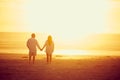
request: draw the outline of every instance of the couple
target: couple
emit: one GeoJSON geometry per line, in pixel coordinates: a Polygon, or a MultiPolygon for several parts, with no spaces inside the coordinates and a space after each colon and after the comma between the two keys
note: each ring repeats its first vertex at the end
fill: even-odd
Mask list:
{"type": "Polygon", "coordinates": [[[33,65],[35,61],[35,57],[37,53],[37,51],[36,47],[38,47],[41,51],[45,48],[46,48],[45,52],[46,50],[47,63],[51,63],[52,59],[52,54],[54,50],[54,43],[52,39],[52,36],[49,35],[48,38],[45,43],[43,47],[44,48],[40,48],[40,47],[37,40],[35,38],[35,33],[33,33],[32,32],[31,37],[32,38],[28,39],[27,44],[27,46],[29,50],[29,65],[31,63],[31,59],[33,56],[33,65]]]}

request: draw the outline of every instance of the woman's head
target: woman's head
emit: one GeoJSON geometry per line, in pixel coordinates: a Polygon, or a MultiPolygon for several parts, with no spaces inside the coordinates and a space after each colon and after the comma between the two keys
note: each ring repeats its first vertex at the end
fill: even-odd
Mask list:
{"type": "Polygon", "coordinates": [[[48,42],[50,46],[52,42],[52,36],[50,34],[48,37],[48,42]]]}
{"type": "Polygon", "coordinates": [[[48,40],[52,40],[52,36],[50,34],[48,37],[48,40]]]}

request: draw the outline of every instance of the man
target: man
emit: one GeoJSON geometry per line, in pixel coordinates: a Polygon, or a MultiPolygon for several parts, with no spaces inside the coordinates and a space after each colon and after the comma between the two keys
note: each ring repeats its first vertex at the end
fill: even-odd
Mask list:
{"type": "Polygon", "coordinates": [[[40,46],[39,46],[38,42],[35,38],[35,34],[33,33],[32,32],[31,37],[32,38],[28,39],[27,44],[27,46],[29,50],[29,65],[31,63],[31,59],[33,56],[33,65],[35,61],[35,57],[37,53],[37,51],[36,47],[37,47],[41,50],[40,46]]]}

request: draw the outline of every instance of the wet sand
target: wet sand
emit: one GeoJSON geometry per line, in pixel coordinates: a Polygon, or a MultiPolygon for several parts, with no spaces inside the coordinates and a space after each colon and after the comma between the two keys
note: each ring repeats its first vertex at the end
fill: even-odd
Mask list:
{"type": "Polygon", "coordinates": [[[28,59],[27,55],[21,54],[0,54],[0,80],[120,80],[120,57],[118,56],[89,56],[91,57],[82,56],[78,59],[68,58],[62,58],[65,56],[55,56],[53,57],[53,61],[51,64],[47,64],[46,61],[45,56],[43,55],[37,55],[40,57],[37,57],[35,64],[28,64],[28,59]]]}

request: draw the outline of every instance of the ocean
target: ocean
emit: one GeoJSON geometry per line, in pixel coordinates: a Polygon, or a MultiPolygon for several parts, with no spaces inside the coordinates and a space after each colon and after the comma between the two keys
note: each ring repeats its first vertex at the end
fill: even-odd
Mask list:
{"type": "MultiPolygon", "coordinates": [[[[18,54],[16,53],[21,54],[28,54],[28,49],[26,45],[27,40],[31,37],[31,33],[29,32],[0,32],[0,53],[13,53],[18,54]]],[[[71,49],[59,48],[59,45],[58,45],[54,47],[56,48],[55,49],[54,54],[70,55],[118,55],[116,56],[120,55],[120,51],[118,50],[87,50],[83,49],[85,50],[79,49],[71,49]]],[[[47,38],[48,34],[38,33],[36,33],[36,38],[38,41],[40,45],[41,48],[44,44],[47,38]]],[[[41,53],[46,53],[43,51],[38,50],[38,54],[41,53]]],[[[56,41],[55,43],[57,43],[56,41]]]]}
{"type": "MultiPolygon", "coordinates": [[[[27,40],[31,37],[31,33],[29,32],[0,32],[0,53],[28,53],[28,50],[26,44],[27,40]]],[[[46,40],[47,36],[46,34],[42,34],[41,36],[41,33],[36,33],[37,37],[36,39],[38,40],[39,44],[42,44],[42,46],[45,40],[46,40]]]]}

